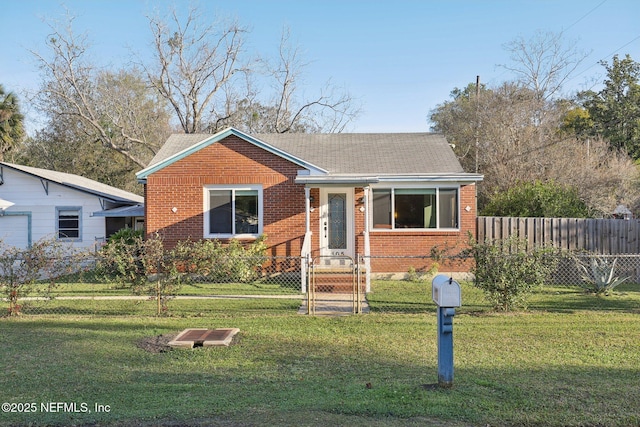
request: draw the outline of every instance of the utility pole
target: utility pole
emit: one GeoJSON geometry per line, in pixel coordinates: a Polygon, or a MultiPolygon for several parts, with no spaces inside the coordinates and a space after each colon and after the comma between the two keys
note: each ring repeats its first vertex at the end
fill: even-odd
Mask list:
{"type": "Polygon", "coordinates": [[[476,97],[475,101],[476,103],[476,118],[475,141],[475,173],[478,174],[479,144],[479,129],[480,125],[479,120],[479,106],[480,84],[480,77],[478,74],[476,81],[476,97]]]}

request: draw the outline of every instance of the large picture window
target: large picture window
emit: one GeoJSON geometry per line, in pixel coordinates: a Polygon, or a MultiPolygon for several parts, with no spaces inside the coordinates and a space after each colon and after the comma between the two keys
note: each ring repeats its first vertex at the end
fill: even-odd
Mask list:
{"type": "Polygon", "coordinates": [[[205,187],[205,208],[204,233],[205,237],[220,237],[259,236],[262,232],[262,190],[259,186],[233,188],[225,187],[205,187]]]}
{"type": "Polygon", "coordinates": [[[372,217],[374,229],[453,229],[458,228],[458,188],[392,188],[390,189],[373,189],[372,217]]]}
{"type": "Polygon", "coordinates": [[[56,213],[57,237],[59,240],[72,241],[81,241],[81,207],[56,207],[56,213]]]}

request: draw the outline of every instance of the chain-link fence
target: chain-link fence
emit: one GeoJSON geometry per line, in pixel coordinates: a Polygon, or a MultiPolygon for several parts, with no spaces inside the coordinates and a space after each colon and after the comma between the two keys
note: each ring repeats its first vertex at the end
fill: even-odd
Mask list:
{"type": "MultiPolygon", "coordinates": [[[[161,310],[171,315],[204,316],[211,312],[240,313],[244,315],[299,314],[397,313],[425,313],[435,311],[435,306],[431,299],[431,280],[437,273],[452,274],[459,282],[471,284],[473,279],[468,271],[450,272],[447,267],[469,265],[473,261],[468,259],[437,263],[429,256],[357,257],[352,268],[348,270],[336,268],[315,269],[308,259],[299,257],[257,257],[236,258],[230,262],[220,259],[207,271],[183,271],[170,291],[163,295],[154,292],[162,281],[161,274],[146,277],[146,285],[142,290],[132,284],[109,280],[96,269],[93,260],[84,260],[82,271],[54,280],[41,280],[35,283],[19,285],[7,283],[6,277],[0,285],[0,306],[3,314],[42,315],[116,315],[120,316],[155,315],[161,310]],[[158,294],[164,305],[160,307],[158,294]]],[[[565,253],[557,256],[553,274],[548,278],[548,284],[556,286],[584,287],[587,282],[603,284],[617,280],[640,284],[640,255],[598,255],[565,253]]]]}

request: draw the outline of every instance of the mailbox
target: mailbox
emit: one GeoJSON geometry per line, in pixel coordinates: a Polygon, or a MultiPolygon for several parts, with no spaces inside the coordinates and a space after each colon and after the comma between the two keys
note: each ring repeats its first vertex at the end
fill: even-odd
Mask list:
{"type": "Polygon", "coordinates": [[[457,307],[461,306],[461,296],[460,285],[452,278],[448,277],[445,275],[437,275],[432,281],[432,300],[440,307],[457,307]]]}

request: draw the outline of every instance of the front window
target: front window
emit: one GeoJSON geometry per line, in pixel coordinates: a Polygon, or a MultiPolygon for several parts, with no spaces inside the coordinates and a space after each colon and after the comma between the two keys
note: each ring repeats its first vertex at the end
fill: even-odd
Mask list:
{"type": "Polygon", "coordinates": [[[445,229],[458,228],[458,190],[454,188],[393,188],[389,189],[373,189],[373,209],[372,216],[374,229],[445,229]]]}
{"type": "Polygon", "coordinates": [[[81,241],[81,208],[77,207],[57,207],[56,210],[57,237],[59,240],[74,241],[81,241]]]}
{"type": "Polygon", "coordinates": [[[205,227],[204,231],[205,237],[226,237],[249,236],[259,236],[262,232],[262,219],[261,210],[262,188],[252,187],[243,187],[233,188],[209,187],[205,188],[205,227]]]}

